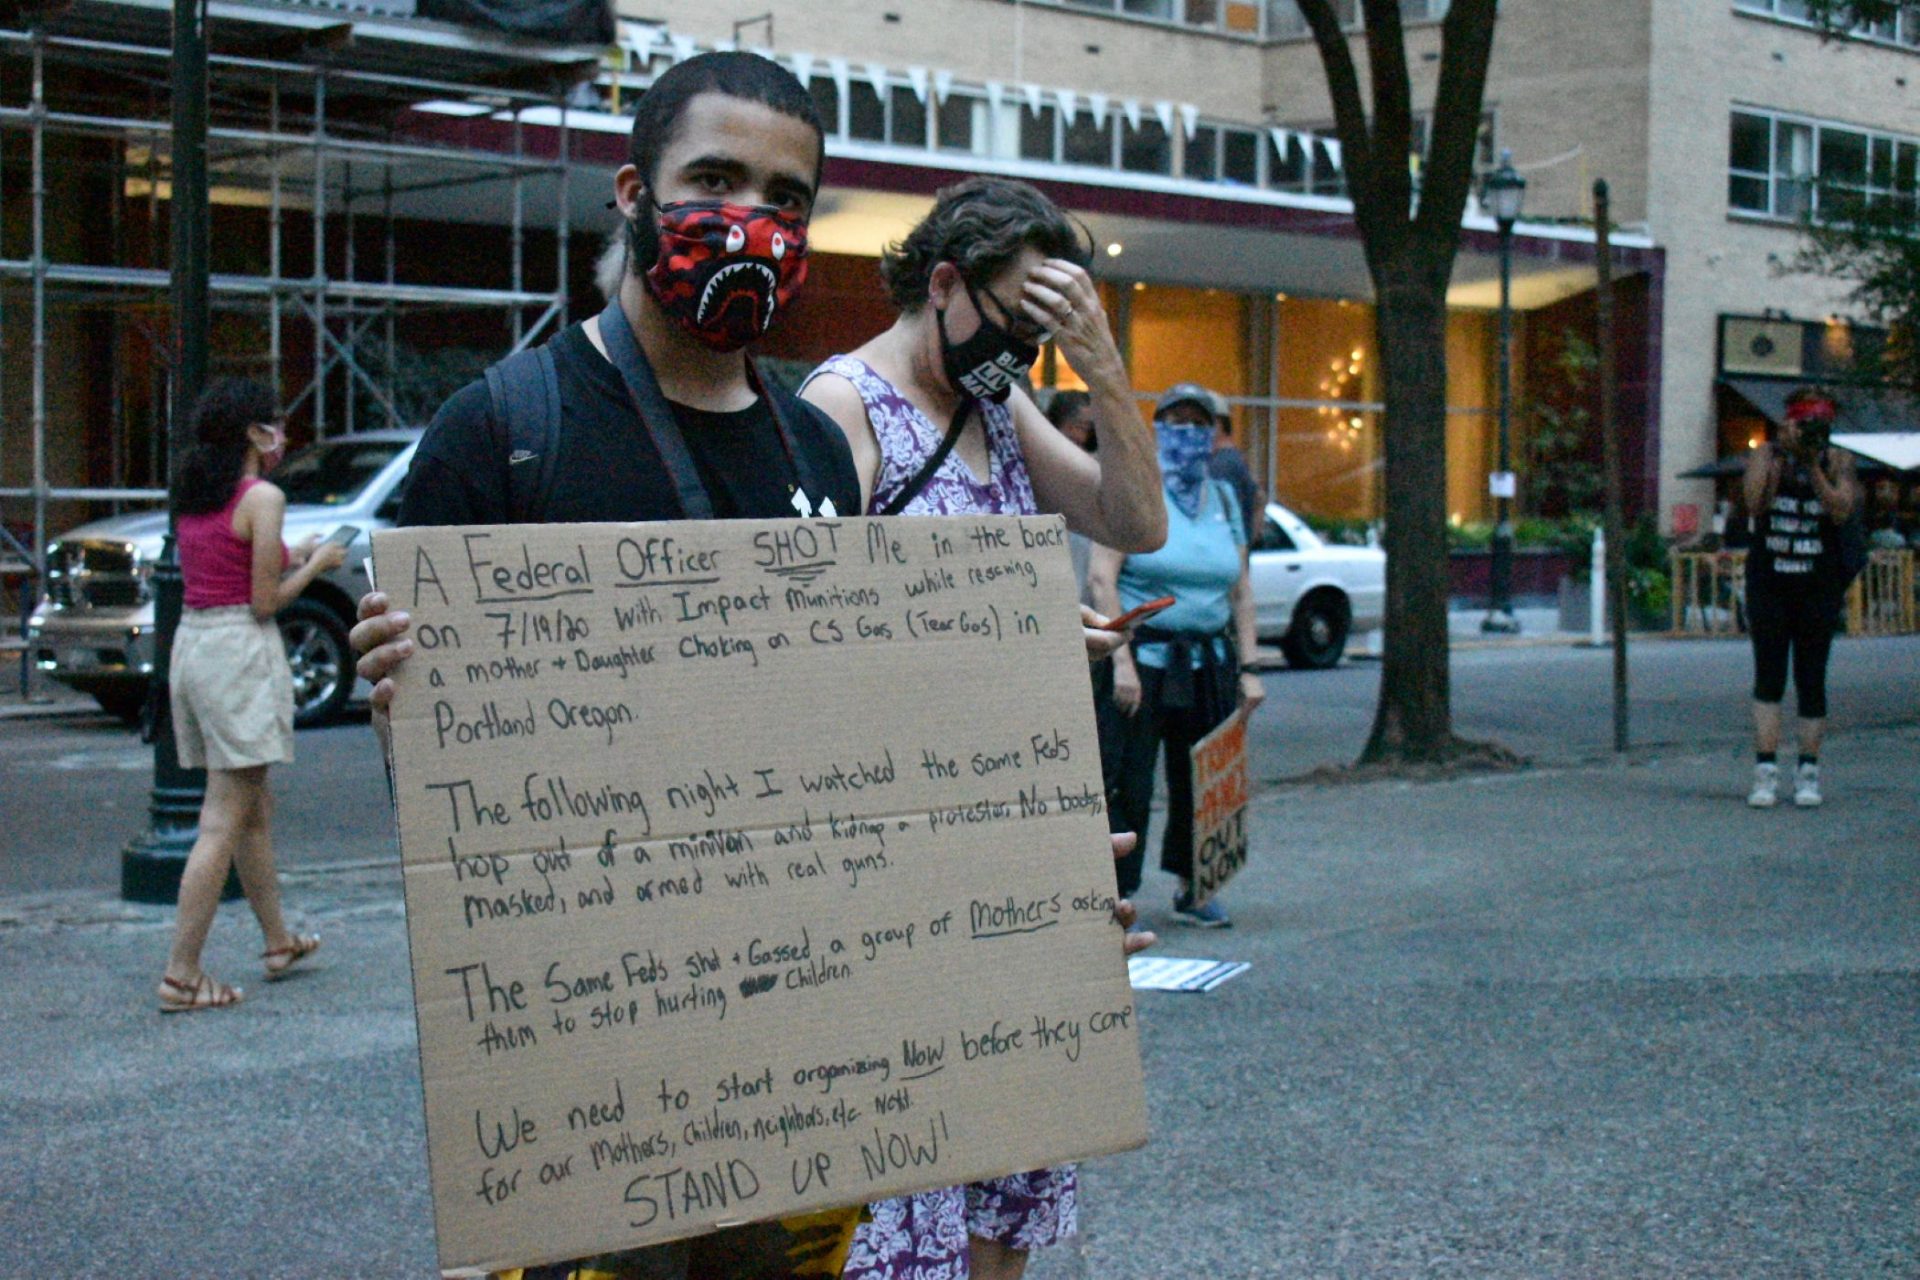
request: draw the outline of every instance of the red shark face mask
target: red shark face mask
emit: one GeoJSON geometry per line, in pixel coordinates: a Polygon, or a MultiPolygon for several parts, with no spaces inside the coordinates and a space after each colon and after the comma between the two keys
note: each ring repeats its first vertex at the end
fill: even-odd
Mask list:
{"type": "Polygon", "coordinates": [[[806,224],[766,208],[715,201],[685,201],[659,206],[659,236],[654,262],[642,278],[657,303],[686,332],[714,350],[733,352],[766,333],[803,283],[807,273],[806,224]]]}

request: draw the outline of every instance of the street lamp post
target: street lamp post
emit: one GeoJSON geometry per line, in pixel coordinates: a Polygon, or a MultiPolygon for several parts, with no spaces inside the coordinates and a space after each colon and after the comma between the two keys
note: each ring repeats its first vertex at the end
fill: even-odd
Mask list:
{"type": "Polygon", "coordinates": [[[1526,182],[1513,165],[1511,151],[1502,151],[1500,166],[1484,179],[1484,198],[1498,226],[1499,252],[1498,469],[1490,479],[1490,490],[1497,502],[1497,521],[1492,540],[1491,595],[1489,611],[1482,624],[1482,632],[1513,634],[1521,630],[1512,609],[1512,571],[1513,545],[1512,502],[1517,492],[1510,451],[1512,393],[1511,388],[1512,339],[1511,273],[1513,229],[1522,209],[1526,182]]]}
{"type": "MultiPolygon", "coordinates": [[[[206,144],[208,88],[206,12],[209,0],[175,0],[173,10],[172,113],[172,236],[171,276],[175,355],[168,435],[169,478],[173,475],[208,368],[210,343],[208,302],[210,242],[206,144]]],[[[170,503],[169,533],[152,579],[156,617],[153,732],[154,780],[150,801],[150,824],[122,853],[121,894],[128,901],[172,903],[177,899],[179,882],[194,839],[205,786],[205,771],[182,767],[175,748],[167,677],[173,639],[182,611],[183,584],[173,535],[170,503]]]]}

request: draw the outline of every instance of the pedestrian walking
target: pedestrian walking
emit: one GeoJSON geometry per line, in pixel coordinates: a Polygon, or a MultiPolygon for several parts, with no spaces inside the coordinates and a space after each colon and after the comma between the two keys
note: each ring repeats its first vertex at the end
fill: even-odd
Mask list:
{"type": "Polygon", "coordinates": [[[1826,672],[1846,587],[1867,558],[1864,537],[1856,520],[1861,492],[1851,455],[1829,444],[1836,406],[1823,392],[1804,388],[1790,395],[1776,438],[1750,451],[1744,479],[1744,499],[1753,527],[1746,568],[1746,606],[1754,659],[1753,710],[1756,760],[1749,806],[1769,809],[1778,802],[1782,706],[1789,670],[1797,694],[1799,755],[1793,781],[1793,803],[1801,809],[1822,805],[1819,757],[1827,717],[1826,672]]]}
{"type": "Polygon", "coordinates": [[[343,546],[311,538],[290,552],[281,541],[286,502],[281,490],[264,478],[284,454],[284,433],[273,392],[259,383],[229,378],[209,385],[194,410],[193,442],[174,484],[179,559],[185,586],[183,615],[174,640],[169,671],[175,739],[180,764],[209,772],[198,830],[180,882],[174,939],[157,997],[162,1013],[223,1009],[241,1002],[243,991],[207,975],[200,960],[231,866],[263,933],[265,980],[277,981],[319,949],[318,935],[292,933],[284,919],[272,844],[269,766],[292,762],[294,694],[289,664],[274,618],[318,576],[344,563],[343,546]]]}
{"type": "MultiPolygon", "coordinates": [[[[828,411],[849,437],[869,515],[1063,514],[1071,529],[1121,546],[1150,549],[1165,536],[1154,448],[1132,405],[1130,388],[1097,291],[1085,270],[1091,251],[1062,211],[1029,183],[982,177],[940,191],[931,212],[882,258],[882,274],[898,314],[894,325],[852,353],[828,360],[810,378],[802,394],[828,411]],[[1097,458],[1040,412],[1025,391],[1029,368],[1049,338],[1089,382],[1089,402],[1114,423],[1097,458]]],[[[1057,1243],[1077,1232],[1077,1172],[1063,1165],[879,1202],[857,1232],[843,1276],[854,1280],[1018,1280],[1031,1249],[1057,1243]]],[[[1104,633],[1089,642],[1104,654],[1118,638],[1104,633]]]]}
{"type": "Polygon", "coordinates": [[[1118,773],[1110,788],[1112,829],[1138,832],[1141,842],[1117,866],[1122,897],[1138,894],[1157,763],[1164,749],[1168,803],[1161,845],[1161,867],[1180,881],[1173,905],[1178,921],[1202,927],[1227,927],[1232,921],[1219,901],[1194,902],[1190,885],[1193,864],[1191,747],[1242,705],[1256,709],[1265,697],[1260,677],[1241,668],[1241,656],[1252,652],[1256,641],[1244,521],[1232,486],[1207,474],[1214,433],[1212,392],[1184,383],[1166,392],[1156,405],[1155,423],[1168,524],[1167,543],[1156,552],[1129,554],[1104,546],[1095,549],[1089,580],[1099,611],[1114,614],[1170,595],[1176,601],[1114,654],[1108,677],[1098,690],[1097,703],[1118,746],[1118,773]]]}

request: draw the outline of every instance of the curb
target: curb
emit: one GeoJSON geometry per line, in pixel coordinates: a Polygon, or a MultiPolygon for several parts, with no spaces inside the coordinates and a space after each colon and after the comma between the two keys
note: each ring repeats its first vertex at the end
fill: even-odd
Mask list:
{"type": "Polygon", "coordinates": [[[0,704],[0,721],[60,718],[88,716],[93,717],[105,717],[108,713],[90,702],[61,701],[42,704],[0,704]]]}

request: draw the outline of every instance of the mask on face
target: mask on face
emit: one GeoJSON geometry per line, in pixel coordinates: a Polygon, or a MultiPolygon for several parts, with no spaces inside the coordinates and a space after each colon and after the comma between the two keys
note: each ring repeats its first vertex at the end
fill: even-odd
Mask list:
{"type": "Polygon", "coordinates": [[[652,261],[642,278],[657,303],[683,330],[715,351],[734,351],[763,336],[806,279],[806,224],[766,208],[715,201],[687,201],[658,206],[659,228],[653,239],[652,261]]]}
{"type": "Polygon", "coordinates": [[[979,326],[973,335],[957,345],[948,339],[943,309],[935,312],[940,339],[944,372],[951,386],[963,396],[996,403],[1006,402],[1015,379],[1023,380],[1040,353],[1036,346],[1021,340],[989,317],[971,286],[962,282],[979,318],[979,326]]]}
{"type": "Polygon", "coordinates": [[[1155,422],[1160,464],[1166,491],[1177,507],[1189,518],[1197,517],[1207,477],[1207,463],[1212,451],[1212,427],[1170,422],[1162,419],[1155,422]]]}

